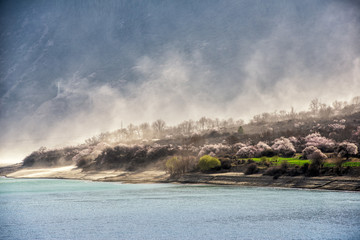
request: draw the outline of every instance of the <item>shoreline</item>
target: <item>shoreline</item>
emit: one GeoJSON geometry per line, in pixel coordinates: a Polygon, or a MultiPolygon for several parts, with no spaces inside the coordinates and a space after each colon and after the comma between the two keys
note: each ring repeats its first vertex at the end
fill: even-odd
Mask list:
{"type": "Polygon", "coordinates": [[[320,190],[353,191],[360,192],[360,177],[338,176],[324,176],[316,177],[294,176],[281,176],[276,179],[270,176],[265,176],[261,174],[245,175],[239,172],[211,173],[206,174],[202,173],[188,173],[178,177],[172,177],[164,171],[150,169],[136,172],[131,172],[119,170],[93,171],[83,171],[72,165],[68,166],[49,168],[24,168],[16,166],[0,171],[0,176],[4,176],[8,178],[23,179],[64,179],[83,180],[109,182],[117,182],[137,184],[138,183],[168,183],[191,184],[201,184],[224,185],[243,186],[266,187],[303,189],[320,190]]]}
{"type": "Polygon", "coordinates": [[[270,176],[265,176],[260,174],[248,175],[241,174],[235,175],[232,173],[225,173],[223,174],[197,174],[185,175],[176,180],[177,182],[184,183],[200,183],[209,184],[226,185],[245,186],[264,187],[287,188],[301,189],[318,190],[354,191],[359,192],[360,190],[360,178],[345,177],[341,176],[341,177],[326,176],[320,177],[310,177],[298,176],[294,177],[286,176],[282,176],[276,179],[270,176]]]}

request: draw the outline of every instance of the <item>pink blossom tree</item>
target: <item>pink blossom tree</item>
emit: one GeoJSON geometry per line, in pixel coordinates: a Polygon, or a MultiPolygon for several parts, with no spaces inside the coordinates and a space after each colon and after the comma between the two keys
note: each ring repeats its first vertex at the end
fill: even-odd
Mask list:
{"type": "Polygon", "coordinates": [[[247,147],[242,147],[236,154],[238,157],[243,158],[250,158],[255,157],[255,156],[257,149],[253,146],[245,146],[247,147]]]}
{"type": "Polygon", "coordinates": [[[312,133],[305,137],[306,147],[311,146],[312,146],[316,147],[324,152],[333,152],[335,149],[336,145],[334,140],[326,138],[321,136],[320,133],[312,133]]]}
{"type": "Polygon", "coordinates": [[[208,144],[210,145],[205,145],[203,146],[198,154],[199,157],[201,157],[205,155],[209,155],[213,156],[221,154],[226,154],[230,152],[231,151],[231,147],[223,144],[208,144]]]}
{"type": "Polygon", "coordinates": [[[309,156],[315,152],[316,150],[320,150],[317,147],[313,146],[309,146],[307,147],[302,151],[302,155],[303,159],[309,159],[309,156]]]}
{"type": "Polygon", "coordinates": [[[267,144],[264,142],[260,141],[255,147],[256,148],[256,152],[255,156],[258,157],[265,156],[269,156],[269,157],[273,155],[273,151],[271,147],[267,144]]]}
{"type": "Polygon", "coordinates": [[[317,162],[321,162],[328,157],[318,149],[316,149],[316,150],[312,152],[312,153],[308,155],[308,159],[310,159],[317,162]]]}
{"type": "Polygon", "coordinates": [[[354,143],[350,143],[350,142],[345,141],[341,143],[340,143],[338,147],[337,152],[339,157],[344,157],[348,160],[351,155],[356,155],[358,152],[358,148],[354,143]]]}
{"type": "Polygon", "coordinates": [[[271,147],[274,151],[276,153],[282,156],[287,157],[292,157],[296,152],[296,151],[293,145],[289,139],[284,137],[279,138],[275,139],[274,143],[271,147]]]}

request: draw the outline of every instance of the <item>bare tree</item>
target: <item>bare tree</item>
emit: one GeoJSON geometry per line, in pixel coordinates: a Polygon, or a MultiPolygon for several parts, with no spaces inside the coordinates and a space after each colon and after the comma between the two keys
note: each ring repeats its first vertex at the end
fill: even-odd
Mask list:
{"type": "Polygon", "coordinates": [[[197,122],[199,126],[199,130],[202,131],[206,130],[205,129],[205,128],[207,121],[206,117],[201,117],[203,118],[200,118],[198,122],[197,122]]]}
{"type": "Polygon", "coordinates": [[[318,98],[313,99],[310,103],[309,110],[310,108],[310,110],[313,114],[315,117],[318,113],[320,108],[320,103],[318,98]]]}
{"type": "Polygon", "coordinates": [[[238,120],[234,123],[238,126],[240,126],[244,125],[245,121],[244,123],[244,120],[240,119],[238,120]]]}
{"type": "Polygon", "coordinates": [[[284,110],[280,110],[279,113],[281,121],[282,120],[286,120],[287,112],[284,110]]]}
{"type": "Polygon", "coordinates": [[[130,139],[134,139],[136,134],[135,125],[134,125],[130,123],[127,127],[128,134],[128,138],[130,139]]]}
{"type": "Polygon", "coordinates": [[[220,130],[220,121],[217,117],[214,121],[215,125],[217,130],[220,130]]]}
{"type": "Polygon", "coordinates": [[[341,113],[345,115],[349,115],[353,113],[354,113],[354,112],[356,108],[357,107],[353,104],[349,105],[345,105],[341,112],[343,112],[341,113]]]}
{"type": "Polygon", "coordinates": [[[339,101],[338,102],[337,100],[333,102],[332,105],[333,108],[335,112],[335,114],[339,114],[339,113],[343,106],[343,103],[339,101]]]}
{"type": "Polygon", "coordinates": [[[352,99],[351,103],[355,105],[360,105],[360,96],[357,96],[353,98],[352,99]]]}
{"type": "Polygon", "coordinates": [[[147,139],[152,137],[152,133],[149,123],[143,123],[139,126],[142,136],[142,138],[147,139]]]}
{"type": "Polygon", "coordinates": [[[296,119],[297,115],[296,111],[295,111],[294,107],[291,107],[291,110],[289,114],[288,114],[290,119],[292,120],[296,119]]]}
{"type": "Polygon", "coordinates": [[[326,119],[330,117],[333,113],[333,109],[329,106],[328,106],[325,104],[320,104],[319,115],[321,118],[325,118],[326,119]]]}
{"type": "Polygon", "coordinates": [[[207,130],[212,129],[214,129],[216,124],[215,121],[209,118],[208,118],[206,122],[206,128],[207,130]]]}
{"type": "Polygon", "coordinates": [[[157,120],[156,121],[152,123],[152,127],[157,136],[157,137],[161,137],[163,135],[165,128],[166,124],[164,120],[159,119],[157,120]]]}
{"type": "Polygon", "coordinates": [[[227,132],[229,125],[228,121],[226,120],[222,120],[220,123],[220,128],[223,132],[227,132]]]}
{"type": "Polygon", "coordinates": [[[194,122],[191,120],[187,121],[185,121],[179,124],[178,126],[180,130],[181,133],[185,135],[190,135],[193,131],[194,126],[194,122]]]}

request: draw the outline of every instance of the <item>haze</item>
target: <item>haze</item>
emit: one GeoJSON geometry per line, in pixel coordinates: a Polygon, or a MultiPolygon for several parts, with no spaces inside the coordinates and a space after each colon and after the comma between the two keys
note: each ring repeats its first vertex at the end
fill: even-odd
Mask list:
{"type": "Polygon", "coordinates": [[[32,0],[28,1],[0,1],[0,98],[0,163],[16,162],[40,146],[55,147],[78,143],[100,132],[114,130],[132,123],[136,124],[162,119],[170,125],[189,119],[196,120],[203,116],[222,119],[229,118],[248,120],[255,114],[294,107],[296,111],[307,110],[309,102],[315,98],[329,104],[335,100],[346,101],[360,94],[360,9],[357,1],[310,0],[306,1],[132,1],[43,1],[32,0]]]}

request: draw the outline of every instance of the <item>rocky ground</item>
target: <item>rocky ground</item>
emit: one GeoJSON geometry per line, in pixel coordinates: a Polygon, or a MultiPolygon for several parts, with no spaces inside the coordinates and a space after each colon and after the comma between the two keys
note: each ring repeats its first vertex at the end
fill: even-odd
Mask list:
{"type": "Polygon", "coordinates": [[[282,176],[276,179],[270,176],[264,176],[260,174],[248,175],[241,173],[228,172],[230,173],[210,174],[187,174],[173,180],[182,183],[195,183],[218,184],[224,184],[248,186],[276,187],[297,188],[314,189],[335,190],[356,191],[360,191],[360,178],[339,176],[314,177],[294,176],[296,177],[282,176]]]}
{"type": "Polygon", "coordinates": [[[353,191],[360,191],[360,177],[338,176],[306,177],[302,176],[297,176],[293,177],[287,176],[283,176],[276,178],[269,176],[264,176],[260,174],[246,175],[238,172],[216,173],[207,174],[199,173],[191,173],[176,177],[171,177],[164,171],[151,169],[143,171],[132,172],[119,170],[97,171],[83,171],[75,166],[67,166],[51,168],[24,168],[18,165],[11,166],[0,168],[0,175],[12,178],[46,178],[73,179],[97,181],[115,181],[127,183],[169,183],[204,184],[236,185],[243,186],[277,187],[332,190],[353,191]]]}

